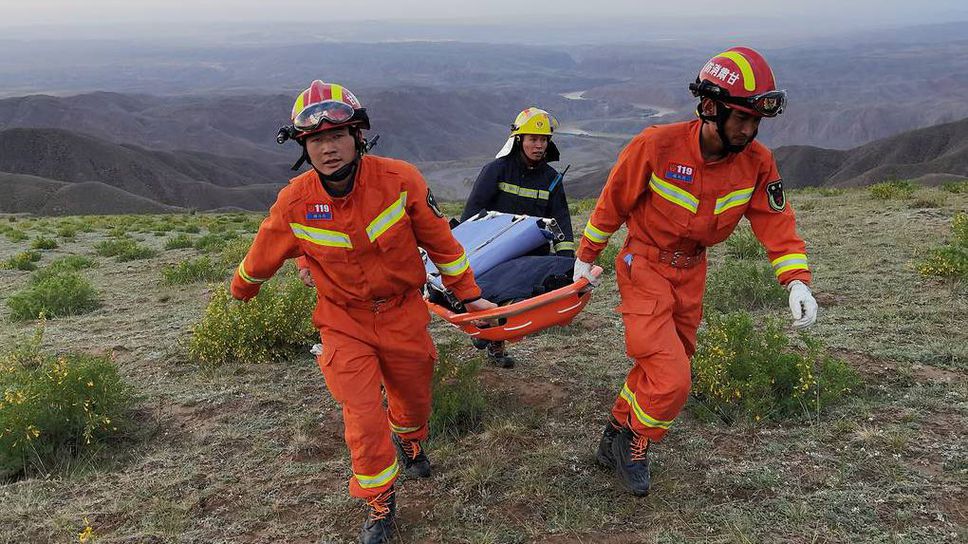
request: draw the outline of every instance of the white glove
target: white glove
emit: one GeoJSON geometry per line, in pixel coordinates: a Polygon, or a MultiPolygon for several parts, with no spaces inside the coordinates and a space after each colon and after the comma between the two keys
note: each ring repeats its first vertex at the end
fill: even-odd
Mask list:
{"type": "Polygon", "coordinates": [[[573,281],[577,281],[583,277],[587,279],[592,286],[597,286],[600,280],[599,276],[595,276],[591,272],[593,265],[592,263],[585,262],[579,259],[575,259],[573,281]]]}
{"type": "Polygon", "coordinates": [[[788,284],[789,296],[789,305],[794,321],[792,326],[796,329],[801,329],[811,326],[815,322],[817,317],[818,305],[808,286],[799,280],[794,280],[788,284]]]}

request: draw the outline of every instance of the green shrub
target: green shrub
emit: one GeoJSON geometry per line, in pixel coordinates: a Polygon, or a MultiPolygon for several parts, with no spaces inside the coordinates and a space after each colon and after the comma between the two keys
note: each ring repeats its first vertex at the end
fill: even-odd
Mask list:
{"type": "Polygon", "coordinates": [[[205,366],[217,366],[225,364],[256,363],[283,359],[297,352],[303,351],[319,336],[310,318],[316,303],[316,290],[307,288],[295,276],[283,281],[274,280],[263,285],[260,294],[246,303],[233,300],[227,287],[222,285],[213,290],[212,297],[200,322],[193,327],[188,346],[188,353],[193,360],[205,366]]]}
{"type": "Polygon", "coordinates": [[[132,398],[127,387],[122,381],[115,364],[107,357],[72,353],[61,357],[40,352],[43,329],[41,324],[33,339],[22,343],[17,350],[0,355],[0,447],[0,477],[32,472],[49,473],[60,461],[67,460],[66,465],[81,452],[97,447],[126,427],[132,398]]]}
{"type": "Polygon", "coordinates": [[[239,265],[247,253],[252,243],[254,237],[251,236],[247,237],[237,238],[230,241],[222,248],[220,256],[220,263],[224,266],[233,268],[239,265]]]}
{"type": "Polygon", "coordinates": [[[24,241],[28,239],[28,235],[23,231],[15,228],[12,228],[5,231],[4,233],[8,240],[12,242],[19,242],[24,241]]]}
{"type": "Polygon", "coordinates": [[[56,235],[60,238],[67,240],[72,240],[76,237],[77,231],[76,227],[69,225],[63,225],[57,228],[56,235]]]}
{"type": "Polygon", "coordinates": [[[31,247],[32,249],[43,250],[56,249],[58,246],[56,240],[50,238],[38,237],[32,242],[31,247]]]}
{"type": "Polygon", "coordinates": [[[968,213],[960,212],[955,215],[952,221],[953,244],[968,247],[968,213]]]}
{"type": "Polygon", "coordinates": [[[714,314],[706,317],[706,327],[699,331],[698,348],[692,362],[694,375],[693,388],[700,402],[690,407],[698,413],[709,409],[727,421],[742,419],[757,421],[767,418],[775,419],[799,415],[815,416],[848,393],[859,383],[856,373],[843,361],[827,354],[818,341],[804,334],[799,335],[802,346],[796,345],[786,336],[780,321],[770,320],[762,330],[757,330],[750,315],[744,311],[730,314],[714,314]]]}
{"type": "Polygon", "coordinates": [[[740,259],[765,259],[767,254],[749,226],[745,224],[735,230],[725,243],[727,256],[740,259]]]}
{"type": "Polygon", "coordinates": [[[94,247],[98,255],[115,257],[118,262],[122,262],[153,257],[157,255],[158,251],[148,247],[140,245],[134,239],[126,237],[120,237],[110,240],[108,240],[97,243],[94,247]]]}
{"type": "Polygon", "coordinates": [[[964,180],[960,181],[951,181],[943,183],[941,187],[944,191],[957,194],[968,193],[968,180],[964,180]]]}
{"type": "Polygon", "coordinates": [[[905,199],[910,198],[919,186],[913,182],[908,180],[900,181],[896,180],[894,181],[882,182],[871,185],[869,189],[872,196],[876,199],[882,200],[893,199],[905,199]]]}
{"type": "Polygon", "coordinates": [[[771,267],[765,262],[742,260],[727,260],[710,272],[707,280],[704,304],[706,311],[725,312],[740,310],[756,310],[779,306],[786,297],[785,289],[777,282],[771,267]]]}
{"type": "Polygon", "coordinates": [[[37,265],[33,264],[41,259],[41,255],[39,252],[30,250],[18,253],[11,257],[3,264],[3,268],[20,270],[25,271],[35,270],[37,265]]]}
{"type": "Polygon", "coordinates": [[[13,320],[26,320],[35,319],[42,314],[48,317],[57,317],[87,313],[96,309],[99,305],[96,292],[88,280],[74,272],[64,272],[57,274],[43,276],[36,280],[30,281],[26,287],[10,296],[6,303],[11,308],[13,320]]]}
{"type": "Polygon", "coordinates": [[[479,378],[480,364],[479,360],[467,361],[461,358],[457,344],[449,343],[438,346],[439,356],[434,372],[432,390],[432,411],[429,423],[432,438],[446,437],[455,438],[478,429],[482,422],[487,404],[487,399],[479,378]]]}
{"type": "Polygon", "coordinates": [[[168,239],[163,247],[167,250],[189,248],[193,246],[194,242],[193,237],[186,234],[182,233],[168,239]]]}
{"type": "Polygon", "coordinates": [[[52,261],[49,265],[33,274],[30,281],[35,282],[45,278],[61,274],[65,272],[75,272],[84,269],[94,267],[97,263],[92,259],[88,257],[76,255],[70,255],[52,261]]]}
{"type": "Polygon", "coordinates": [[[184,233],[196,234],[200,232],[200,227],[196,224],[188,224],[178,228],[177,230],[184,233]]]}
{"type": "Polygon", "coordinates": [[[164,284],[169,285],[174,285],[187,284],[205,281],[216,281],[224,279],[227,274],[225,268],[216,263],[208,256],[204,256],[199,258],[185,261],[171,265],[165,265],[162,271],[162,279],[164,284]]]}
{"type": "Polygon", "coordinates": [[[968,213],[960,212],[952,219],[952,238],[949,244],[931,250],[926,258],[916,265],[917,271],[926,276],[937,276],[968,281],[968,213]]]}
{"type": "Polygon", "coordinates": [[[217,232],[207,234],[197,238],[194,242],[194,247],[200,251],[210,253],[219,252],[230,242],[238,237],[237,233],[233,232],[217,232]]]}
{"type": "Polygon", "coordinates": [[[950,245],[931,250],[928,257],[917,264],[917,270],[923,275],[968,280],[968,246],[950,245]]]}

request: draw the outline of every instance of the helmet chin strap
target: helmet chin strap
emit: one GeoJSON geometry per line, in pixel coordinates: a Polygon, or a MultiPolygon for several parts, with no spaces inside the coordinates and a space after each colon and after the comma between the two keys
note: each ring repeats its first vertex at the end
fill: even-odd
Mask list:
{"type": "Polygon", "coordinates": [[[700,118],[704,121],[715,122],[718,135],[726,153],[736,154],[742,152],[756,137],[758,130],[754,132],[752,136],[745,144],[739,145],[731,144],[725,132],[725,124],[733,111],[718,101],[714,101],[716,108],[716,115],[708,115],[703,113],[701,102],[698,108],[698,113],[700,118]]]}
{"type": "Polygon", "coordinates": [[[302,155],[292,169],[297,170],[304,163],[308,163],[316,172],[319,177],[322,181],[340,182],[351,176],[355,171],[360,159],[367,149],[367,143],[362,137],[361,133],[352,126],[350,130],[356,142],[356,153],[353,160],[330,174],[324,174],[313,165],[306,148],[306,142],[304,138],[300,143],[302,147],[302,155]]]}

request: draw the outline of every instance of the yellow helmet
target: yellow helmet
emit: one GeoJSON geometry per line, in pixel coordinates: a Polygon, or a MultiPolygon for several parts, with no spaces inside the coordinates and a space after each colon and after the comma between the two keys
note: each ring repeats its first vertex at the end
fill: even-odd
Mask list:
{"type": "Polygon", "coordinates": [[[550,162],[559,160],[560,155],[557,147],[554,142],[550,140],[559,125],[557,119],[546,111],[536,107],[529,107],[520,112],[511,126],[511,132],[505,144],[494,158],[499,158],[509,155],[515,147],[518,137],[525,134],[540,135],[545,135],[549,137],[548,147],[544,159],[550,162]]]}
{"type": "Polygon", "coordinates": [[[543,109],[533,107],[529,107],[519,113],[511,127],[511,136],[526,134],[531,134],[552,136],[554,131],[558,126],[558,122],[556,118],[543,109]]]}

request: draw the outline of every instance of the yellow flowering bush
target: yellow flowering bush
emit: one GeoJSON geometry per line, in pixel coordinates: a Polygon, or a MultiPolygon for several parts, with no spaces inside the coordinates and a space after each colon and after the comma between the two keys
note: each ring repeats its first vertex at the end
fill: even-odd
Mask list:
{"type": "Polygon", "coordinates": [[[870,186],[869,190],[873,198],[880,200],[901,199],[910,198],[918,187],[915,183],[909,180],[896,180],[877,183],[870,186]]]}
{"type": "Polygon", "coordinates": [[[932,249],[928,256],[916,265],[917,270],[923,275],[968,280],[968,213],[960,212],[952,220],[952,239],[950,243],[938,248],[932,249]]]}
{"type": "Polygon", "coordinates": [[[194,326],[188,345],[188,352],[191,358],[202,365],[217,366],[228,363],[263,362],[283,359],[296,352],[303,351],[317,341],[318,334],[311,320],[316,301],[316,291],[303,285],[297,278],[291,277],[286,280],[274,280],[263,285],[259,294],[246,303],[233,300],[227,285],[220,285],[213,290],[211,299],[200,322],[194,326]]]}
{"type": "Polygon", "coordinates": [[[43,328],[42,322],[32,339],[23,342],[19,348],[0,355],[0,477],[28,472],[32,469],[47,471],[54,466],[53,460],[65,455],[72,456],[109,438],[125,428],[131,399],[128,387],[122,382],[115,363],[108,357],[73,353],[57,356],[40,351],[43,328]]]}
{"type": "Polygon", "coordinates": [[[706,295],[704,299],[704,307],[707,312],[711,311],[726,312],[736,310],[756,310],[782,306],[786,296],[785,290],[777,281],[772,269],[764,256],[763,260],[728,259],[711,268],[706,284],[706,295]]]}
{"type": "Polygon", "coordinates": [[[728,314],[712,314],[706,318],[706,325],[699,333],[696,353],[693,359],[693,391],[701,401],[691,407],[697,411],[710,410],[726,420],[747,419],[755,421],[767,418],[780,418],[798,415],[816,415],[824,407],[835,402],[854,388],[858,382],[857,374],[843,361],[826,354],[820,342],[802,333],[799,338],[801,345],[795,345],[785,333],[781,321],[769,320],[761,331],[754,327],[752,316],[744,311],[728,314]]]}

